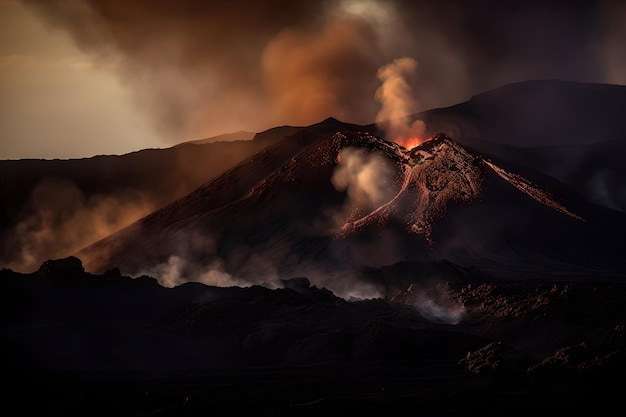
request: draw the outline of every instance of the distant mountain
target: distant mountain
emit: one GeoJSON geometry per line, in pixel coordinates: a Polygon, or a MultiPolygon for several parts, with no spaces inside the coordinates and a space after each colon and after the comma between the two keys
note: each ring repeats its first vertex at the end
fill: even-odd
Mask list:
{"type": "Polygon", "coordinates": [[[626,86],[549,80],[538,80],[511,84],[472,97],[469,101],[445,108],[429,110],[412,116],[408,121],[423,120],[429,133],[445,132],[459,142],[491,155],[518,162],[553,177],[595,202],[609,208],[626,212],[626,178],[624,158],[626,147],[626,121],[622,109],[626,108],[626,86]]]}
{"type": "Polygon", "coordinates": [[[115,234],[77,253],[91,272],[117,267],[132,275],[177,259],[177,272],[190,278],[218,262],[228,274],[253,281],[266,280],[273,275],[303,274],[334,290],[346,289],[341,277],[350,276],[361,268],[446,259],[467,267],[474,266],[498,278],[583,279],[622,279],[626,268],[625,246],[626,216],[593,204],[543,174],[470,149],[441,134],[410,151],[367,132],[366,128],[330,119],[301,130],[266,149],[198,189],[115,234]]]}
{"type": "Polygon", "coordinates": [[[187,144],[193,144],[200,145],[209,143],[220,142],[227,142],[245,140],[251,140],[255,137],[255,132],[239,131],[237,132],[228,133],[209,138],[203,139],[184,142],[174,146],[179,146],[187,144]]]}
{"type": "Polygon", "coordinates": [[[489,143],[508,146],[521,147],[587,145],[618,139],[626,139],[626,123],[622,110],[626,105],[626,86],[549,80],[535,80],[510,84],[473,96],[469,101],[445,108],[429,110],[412,116],[408,119],[419,119],[424,121],[430,135],[443,131],[460,142],[474,147],[482,151],[489,143]]]}
{"type": "Polygon", "coordinates": [[[504,148],[500,153],[502,157],[523,164],[548,175],[558,180],[573,190],[577,191],[593,202],[604,206],[608,208],[626,213],[626,166],[624,162],[626,153],[626,133],[615,139],[604,142],[582,145],[560,145],[525,148],[515,147],[504,148]]]}

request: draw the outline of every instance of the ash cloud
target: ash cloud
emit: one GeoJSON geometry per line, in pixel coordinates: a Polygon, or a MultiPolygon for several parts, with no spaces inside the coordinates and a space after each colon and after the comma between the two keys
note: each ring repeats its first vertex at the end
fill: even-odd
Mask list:
{"type": "Polygon", "coordinates": [[[376,109],[371,97],[376,86],[375,71],[383,63],[382,34],[373,21],[361,15],[340,10],[339,2],[327,10],[324,5],[313,2],[272,0],[268,2],[245,1],[215,2],[183,0],[174,2],[158,0],[143,4],[112,0],[40,1],[30,0],[26,3],[49,24],[69,33],[80,48],[91,55],[104,69],[113,71],[134,93],[137,105],[153,120],[155,128],[166,136],[180,140],[196,139],[226,132],[242,130],[258,131],[282,124],[300,125],[314,123],[331,115],[365,124],[371,120],[376,109]]]}
{"type": "Polygon", "coordinates": [[[377,66],[380,44],[376,30],[368,22],[358,18],[351,17],[334,20],[317,31],[288,28],[277,34],[268,44],[263,53],[263,74],[273,111],[272,118],[276,120],[286,119],[308,124],[319,121],[330,114],[342,120],[368,120],[360,116],[370,114],[373,107],[368,93],[373,87],[372,74],[377,66]]]}
{"type": "Polygon", "coordinates": [[[33,272],[46,260],[66,257],[94,242],[111,234],[153,211],[155,208],[149,199],[134,191],[127,190],[105,195],[98,194],[87,197],[72,181],[57,179],[45,179],[32,192],[29,214],[15,226],[3,241],[4,251],[1,261],[8,268],[22,272],[33,272]]]}
{"type": "MultiPolygon", "coordinates": [[[[156,0],[146,4],[116,0],[100,0],[48,1],[26,0],[26,5],[51,26],[67,32],[81,49],[92,56],[104,70],[113,71],[134,94],[137,104],[154,122],[155,127],[166,136],[180,140],[195,139],[241,129],[255,131],[283,124],[301,125],[316,122],[330,116],[357,123],[372,123],[379,108],[373,97],[377,86],[376,70],[396,56],[407,55],[417,42],[416,30],[428,32],[435,24],[425,24],[427,17],[412,20],[410,29],[404,15],[402,2],[359,1],[353,0],[314,2],[274,0],[263,2],[249,1],[211,2],[184,0],[173,2],[156,0]]],[[[438,43],[435,57],[444,56],[443,45],[438,43]]],[[[447,96],[443,90],[429,95],[438,99],[447,96]]],[[[458,87],[449,77],[447,82],[458,87]]]]}
{"type": "Polygon", "coordinates": [[[512,5],[483,0],[471,4],[459,1],[423,1],[331,0],[324,2],[273,0],[268,1],[236,0],[218,3],[195,0],[132,2],[118,0],[25,0],[25,4],[48,24],[68,33],[80,48],[92,56],[103,70],[112,71],[135,93],[137,104],[151,117],[162,136],[180,141],[240,130],[258,131],[280,124],[304,125],[332,116],[356,123],[372,123],[379,108],[374,98],[377,69],[399,57],[415,57],[420,64],[415,90],[420,93],[417,111],[456,104],[486,90],[519,80],[552,78],[590,82],[623,82],[626,39],[620,21],[626,7],[617,2],[523,3],[512,5]]]}

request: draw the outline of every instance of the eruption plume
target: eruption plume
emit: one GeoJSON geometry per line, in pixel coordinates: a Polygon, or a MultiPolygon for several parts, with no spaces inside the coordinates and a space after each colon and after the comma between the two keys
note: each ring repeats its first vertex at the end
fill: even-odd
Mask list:
{"type": "Polygon", "coordinates": [[[408,116],[416,110],[417,104],[413,96],[409,80],[415,76],[417,63],[413,58],[403,57],[395,60],[379,69],[377,75],[382,84],[376,91],[375,98],[381,103],[382,107],[376,117],[376,122],[386,133],[387,139],[392,140],[409,150],[425,141],[425,123],[420,120],[411,121],[408,116]]]}

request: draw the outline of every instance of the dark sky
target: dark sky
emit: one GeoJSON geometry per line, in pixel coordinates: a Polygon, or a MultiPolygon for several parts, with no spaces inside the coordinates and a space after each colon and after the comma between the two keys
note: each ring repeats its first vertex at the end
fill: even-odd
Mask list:
{"type": "Polygon", "coordinates": [[[308,1],[92,0],[23,0],[29,11],[49,28],[67,35],[100,70],[113,75],[129,93],[133,106],[152,123],[155,147],[241,130],[258,131],[281,124],[304,125],[332,116],[348,122],[373,123],[382,104],[374,98],[381,81],[377,76],[378,69],[400,58],[410,58],[417,63],[412,74],[405,74],[413,100],[407,110],[416,111],[456,104],[476,94],[511,82],[550,78],[587,82],[626,83],[626,7],[619,2],[400,1],[352,0],[318,2],[308,1]]]}

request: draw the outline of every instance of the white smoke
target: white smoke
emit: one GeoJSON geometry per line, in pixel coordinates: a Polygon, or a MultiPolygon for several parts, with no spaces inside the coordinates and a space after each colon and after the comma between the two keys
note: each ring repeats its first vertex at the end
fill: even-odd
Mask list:
{"type": "Polygon", "coordinates": [[[434,322],[455,325],[460,323],[465,316],[466,310],[463,303],[451,297],[451,292],[446,283],[436,280],[426,287],[416,284],[412,284],[407,291],[408,297],[405,302],[411,305],[425,318],[434,322]]]}
{"type": "Polygon", "coordinates": [[[394,178],[394,170],[383,156],[360,149],[352,148],[343,148],[338,155],[338,165],[331,179],[333,185],[337,191],[346,191],[348,196],[347,209],[369,212],[379,207],[390,200],[395,195],[394,178]]]}
{"type": "Polygon", "coordinates": [[[451,304],[449,303],[443,303],[430,297],[426,293],[422,292],[417,295],[417,296],[413,303],[414,306],[423,317],[432,321],[455,325],[461,322],[464,317],[466,312],[464,306],[458,303],[451,304]]]}
{"type": "Polygon", "coordinates": [[[626,27],[624,24],[626,17],[626,5],[622,2],[613,1],[615,2],[603,2],[601,8],[601,12],[603,19],[603,24],[602,43],[600,43],[600,50],[604,61],[605,75],[605,82],[620,85],[626,85],[626,72],[624,69],[626,66],[626,56],[624,47],[626,43],[626,27]]]}

